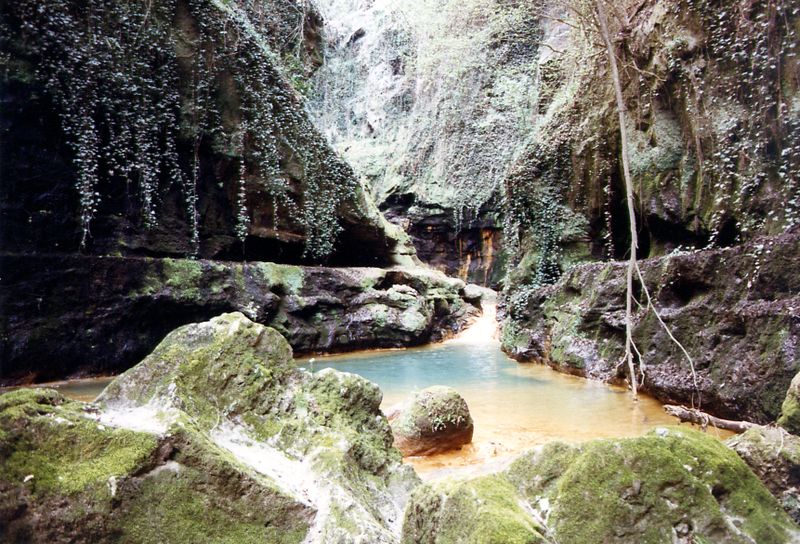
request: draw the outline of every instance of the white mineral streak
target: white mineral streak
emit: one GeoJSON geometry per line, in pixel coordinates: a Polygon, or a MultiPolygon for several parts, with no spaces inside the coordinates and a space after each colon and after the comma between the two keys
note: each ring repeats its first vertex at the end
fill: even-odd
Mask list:
{"type": "Polygon", "coordinates": [[[168,428],[178,415],[172,407],[152,400],[147,404],[140,406],[125,403],[113,404],[108,406],[96,414],[88,414],[88,416],[106,425],[119,428],[162,435],[166,433],[168,428]]]}

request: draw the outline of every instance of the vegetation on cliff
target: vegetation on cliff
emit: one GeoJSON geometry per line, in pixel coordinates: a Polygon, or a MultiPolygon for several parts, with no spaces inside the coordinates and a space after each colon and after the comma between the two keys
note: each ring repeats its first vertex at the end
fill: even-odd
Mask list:
{"type": "MultiPolygon", "coordinates": [[[[33,117],[57,116],[60,125],[51,138],[65,139],[67,146],[54,154],[65,156],[72,166],[69,174],[76,189],[81,248],[96,252],[124,250],[129,241],[103,240],[124,219],[117,236],[131,237],[130,229],[144,233],[146,250],[192,255],[239,251],[243,242],[266,238],[276,248],[301,246],[296,257],[317,261],[334,253],[339,235],[345,230],[357,230],[356,238],[375,238],[391,252],[397,241],[367,200],[353,171],[327,145],[306,115],[303,99],[291,82],[308,77],[319,64],[319,14],[290,2],[225,2],[213,0],[167,0],[154,3],[54,0],[46,3],[24,1],[5,4],[0,12],[6,100],[13,104],[19,92],[39,101],[39,112],[26,112],[33,117]]],[[[16,107],[4,112],[14,129],[4,166],[14,178],[30,176],[27,154],[53,144],[45,140],[30,146],[25,129],[35,119],[15,117],[16,107]]],[[[20,195],[7,195],[13,203],[20,195]]]]}

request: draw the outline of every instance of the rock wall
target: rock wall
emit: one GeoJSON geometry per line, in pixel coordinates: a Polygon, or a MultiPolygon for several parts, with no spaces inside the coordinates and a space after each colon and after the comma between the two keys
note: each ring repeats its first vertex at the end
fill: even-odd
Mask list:
{"type": "MultiPolygon", "coordinates": [[[[800,221],[800,148],[797,144],[800,125],[800,65],[796,59],[798,15],[790,2],[717,2],[702,0],[649,0],[643,3],[614,3],[610,32],[616,43],[630,144],[629,155],[634,187],[640,257],[664,255],[675,248],[728,247],[762,234],[778,234],[800,221]]],[[[571,11],[553,4],[542,32],[538,56],[541,78],[536,82],[539,105],[529,143],[505,179],[506,243],[514,267],[510,280],[516,289],[549,283],[573,263],[590,260],[624,258],[629,246],[627,210],[621,171],[618,115],[604,49],[590,20],[591,3],[575,2],[571,11]]]]}
{"type": "Polygon", "coordinates": [[[480,312],[480,301],[464,293],[465,283],[433,271],[415,268],[401,269],[304,267],[257,262],[253,263],[123,257],[51,256],[4,256],[0,256],[0,308],[0,383],[44,381],[79,375],[118,373],[138,363],[170,331],[180,325],[209,318],[226,311],[240,311],[259,322],[273,326],[286,337],[296,352],[323,352],[416,345],[454,334],[480,312]]]}
{"type": "Polygon", "coordinates": [[[375,200],[388,217],[408,230],[421,260],[468,281],[496,287],[503,276],[501,182],[529,133],[535,109],[536,45],[540,30],[535,6],[528,2],[498,0],[378,2],[366,4],[349,0],[321,0],[318,4],[326,22],[323,28],[325,62],[313,78],[314,92],[310,105],[314,122],[370,185],[375,200]]]}
{"type": "MultiPolygon", "coordinates": [[[[696,362],[699,383],[695,387],[684,358],[650,315],[637,317],[636,334],[645,388],[664,400],[701,404],[714,413],[764,422],[774,419],[797,363],[797,271],[789,264],[797,253],[797,225],[800,220],[800,150],[798,146],[800,69],[797,59],[798,13],[791,2],[717,2],[701,0],[650,0],[643,3],[615,3],[610,8],[610,31],[619,59],[639,243],[636,256],[644,260],[645,279],[665,320],[696,362]]],[[[510,260],[505,292],[508,319],[505,325],[505,349],[521,357],[542,360],[561,370],[604,380],[622,380],[625,372],[619,364],[624,325],[624,266],[585,263],[626,259],[630,251],[628,216],[622,174],[618,116],[606,55],[591,16],[591,2],[575,2],[569,11],[555,3],[546,8],[538,59],[541,77],[537,82],[539,108],[527,147],[505,178],[505,247],[510,260]]]]}
{"type": "MultiPolygon", "coordinates": [[[[643,377],[642,388],[664,401],[697,406],[725,417],[767,423],[776,420],[791,380],[800,368],[800,278],[794,264],[800,251],[800,231],[797,227],[781,236],[759,238],[747,244],[730,248],[679,253],[640,262],[644,278],[655,307],[668,327],[692,358],[696,376],[692,375],[690,363],[650,311],[639,310],[635,316],[633,338],[642,356],[640,366],[643,377]]],[[[510,318],[503,331],[504,349],[520,360],[537,360],[565,372],[610,382],[627,379],[623,361],[625,336],[625,263],[599,263],[574,267],[557,284],[537,290],[531,296],[512,298],[506,309],[510,318]]],[[[639,283],[634,287],[641,304],[647,303],[639,283]]]]}
{"type": "Polygon", "coordinates": [[[350,167],[336,154],[309,120],[304,96],[310,92],[310,78],[322,61],[321,16],[312,6],[285,1],[167,0],[159,3],[55,0],[44,3],[24,0],[0,5],[0,123],[3,151],[0,155],[0,236],[2,268],[0,382],[57,379],[76,374],[118,372],[138,362],[171,328],[235,309],[280,328],[299,352],[413,345],[443,336],[462,326],[476,310],[462,299],[462,284],[424,270],[322,269],[310,265],[363,267],[419,264],[407,235],[383,217],[350,167]],[[307,266],[282,269],[264,261],[307,266]]]}
{"type": "Polygon", "coordinates": [[[39,1],[5,2],[0,10],[2,69],[2,124],[3,136],[0,238],[5,252],[53,252],[219,258],[382,266],[396,262],[411,263],[413,251],[402,233],[382,219],[350,168],[329,147],[307,118],[302,91],[321,60],[320,17],[317,11],[280,0],[254,3],[207,0],[170,0],[159,3],[49,0],[43,10],[39,1]],[[351,251],[356,243],[363,251],[351,251]]]}

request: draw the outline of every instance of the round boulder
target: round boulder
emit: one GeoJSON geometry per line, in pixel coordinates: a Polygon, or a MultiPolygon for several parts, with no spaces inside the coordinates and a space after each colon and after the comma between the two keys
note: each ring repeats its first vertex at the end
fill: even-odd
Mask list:
{"type": "Polygon", "coordinates": [[[461,395],[452,388],[444,386],[433,386],[416,393],[400,408],[388,416],[394,436],[394,446],[398,448],[404,456],[427,455],[453,450],[471,442],[474,428],[467,404],[461,395]]]}

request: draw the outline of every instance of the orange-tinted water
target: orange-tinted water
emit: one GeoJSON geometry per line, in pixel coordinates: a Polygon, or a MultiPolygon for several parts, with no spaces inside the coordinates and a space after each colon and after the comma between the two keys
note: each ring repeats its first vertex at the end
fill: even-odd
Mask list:
{"type": "MultiPolygon", "coordinates": [[[[658,426],[678,424],[677,420],[664,412],[660,403],[646,394],[635,403],[625,389],[559,373],[543,365],[516,363],[501,352],[495,336],[493,322],[484,319],[458,338],[443,344],[412,349],[371,351],[315,358],[299,360],[301,366],[314,371],[329,367],[359,374],[378,384],[384,392],[383,410],[387,411],[416,391],[435,384],[448,385],[458,390],[466,400],[473,418],[475,428],[473,443],[455,452],[428,457],[407,459],[426,480],[454,473],[478,473],[498,467],[523,451],[550,441],[559,440],[575,443],[596,438],[638,436],[658,426]]],[[[60,390],[66,397],[91,402],[113,378],[93,378],[43,384],[60,390]]],[[[723,439],[733,434],[725,431],[709,430],[723,439]]]]}

